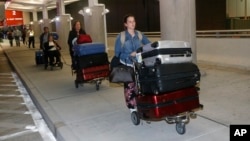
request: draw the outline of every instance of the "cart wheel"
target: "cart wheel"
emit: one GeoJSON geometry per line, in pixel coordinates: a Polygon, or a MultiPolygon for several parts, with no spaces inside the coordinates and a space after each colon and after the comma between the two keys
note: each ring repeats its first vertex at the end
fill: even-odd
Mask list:
{"type": "Polygon", "coordinates": [[[140,119],[138,113],[135,111],[134,110],[131,114],[131,119],[134,125],[139,125],[140,123],[140,119]]]}
{"type": "Polygon", "coordinates": [[[76,79],[75,82],[75,88],[78,88],[79,86],[78,82],[77,81],[76,79]]]}
{"type": "Polygon", "coordinates": [[[60,63],[60,67],[62,70],[63,66],[63,63],[60,63]]]}
{"type": "Polygon", "coordinates": [[[99,90],[100,87],[98,81],[96,84],[96,90],[99,90]]]}
{"type": "Polygon", "coordinates": [[[156,58],[154,66],[162,65],[161,64],[161,60],[158,58],[156,58]]]}
{"type": "Polygon", "coordinates": [[[181,136],[182,135],[186,132],[185,123],[181,122],[177,122],[179,123],[176,123],[176,128],[177,134],[178,132],[181,136]]]}

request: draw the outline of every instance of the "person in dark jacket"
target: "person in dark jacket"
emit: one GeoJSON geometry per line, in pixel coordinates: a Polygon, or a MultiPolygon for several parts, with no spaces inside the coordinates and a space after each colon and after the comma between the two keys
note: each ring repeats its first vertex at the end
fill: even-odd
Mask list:
{"type": "Polygon", "coordinates": [[[74,56],[73,45],[72,41],[76,38],[77,38],[79,34],[86,34],[85,30],[82,28],[80,21],[75,21],[73,25],[72,29],[69,33],[68,38],[68,42],[69,50],[72,62],[72,69],[74,69],[74,64],[73,66],[74,62],[74,56]]]}
{"type": "Polygon", "coordinates": [[[7,33],[7,37],[9,41],[11,48],[13,45],[13,38],[14,40],[13,30],[11,29],[9,29],[7,33]]]}
{"type": "Polygon", "coordinates": [[[48,51],[44,49],[46,48],[45,47],[44,44],[48,42],[49,38],[49,33],[50,35],[49,30],[49,28],[48,27],[44,27],[44,32],[40,35],[39,40],[40,38],[40,49],[43,50],[44,56],[44,61],[45,65],[44,68],[46,69],[48,66],[48,59],[49,59],[48,55],[48,51]]]}

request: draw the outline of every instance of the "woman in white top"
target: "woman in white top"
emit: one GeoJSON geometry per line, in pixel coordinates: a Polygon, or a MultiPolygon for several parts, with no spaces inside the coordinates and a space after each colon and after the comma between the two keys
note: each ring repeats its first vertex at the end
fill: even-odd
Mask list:
{"type": "Polygon", "coordinates": [[[61,48],[55,40],[54,41],[53,35],[49,35],[49,41],[45,43],[44,47],[46,48],[44,49],[48,51],[49,61],[50,66],[53,66],[57,64],[61,63],[60,54],[59,50],[61,49],[61,48]],[[54,57],[56,58],[56,62],[55,63],[54,57]]]}

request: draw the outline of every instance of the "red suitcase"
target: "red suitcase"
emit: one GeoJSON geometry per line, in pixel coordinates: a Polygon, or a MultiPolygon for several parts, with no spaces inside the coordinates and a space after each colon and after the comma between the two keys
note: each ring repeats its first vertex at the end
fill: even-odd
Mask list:
{"type": "Polygon", "coordinates": [[[181,113],[194,110],[195,109],[200,107],[199,98],[198,93],[196,87],[191,87],[179,90],[159,95],[141,95],[136,98],[137,105],[137,109],[140,116],[145,119],[161,119],[168,116],[175,116],[181,113]]]}
{"type": "Polygon", "coordinates": [[[108,77],[110,72],[109,68],[109,64],[105,64],[105,65],[96,66],[82,69],[82,72],[84,81],[87,81],[92,80],[98,78],[104,77],[108,77]]]}

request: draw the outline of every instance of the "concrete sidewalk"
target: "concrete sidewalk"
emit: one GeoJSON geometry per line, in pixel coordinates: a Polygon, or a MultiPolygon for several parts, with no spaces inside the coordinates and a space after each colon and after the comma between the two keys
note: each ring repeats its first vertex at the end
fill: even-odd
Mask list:
{"type": "Polygon", "coordinates": [[[200,90],[200,102],[204,105],[204,109],[197,112],[198,115],[196,119],[191,119],[186,126],[186,133],[180,136],[175,129],[175,124],[168,124],[164,121],[147,123],[143,122],[138,126],[133,125],[130,116],[130,111],[126,108],[123,93],[123,87],[109,85],[107,80],[103,81],[98,92],[96,91],[95,86],[86,82],[83,87],[76,89],[74,84],[75,76],[71,76],[70,57],[66,51],[61,52],[63,56],[65,64],[62,70],[56,69],[52,71],[48,70],[44,70],[44,66],[35,66],[35,49],[29,49],[26,47],[9,47],[7,43],[2,44],[4,50],[17,72],[30,90],[31,96],[38,107],[58,140],[73,141],[138,141],[143,139],[143,141],[182,141],[186,140],[191,141],[229,141],[229,124],[250,124],[250,115],[249,111],[250,103],[250,72],[233,69],[216,67],[202,63],[198,65],[202,71],[207,74],[201,78],[200,90]]]}

